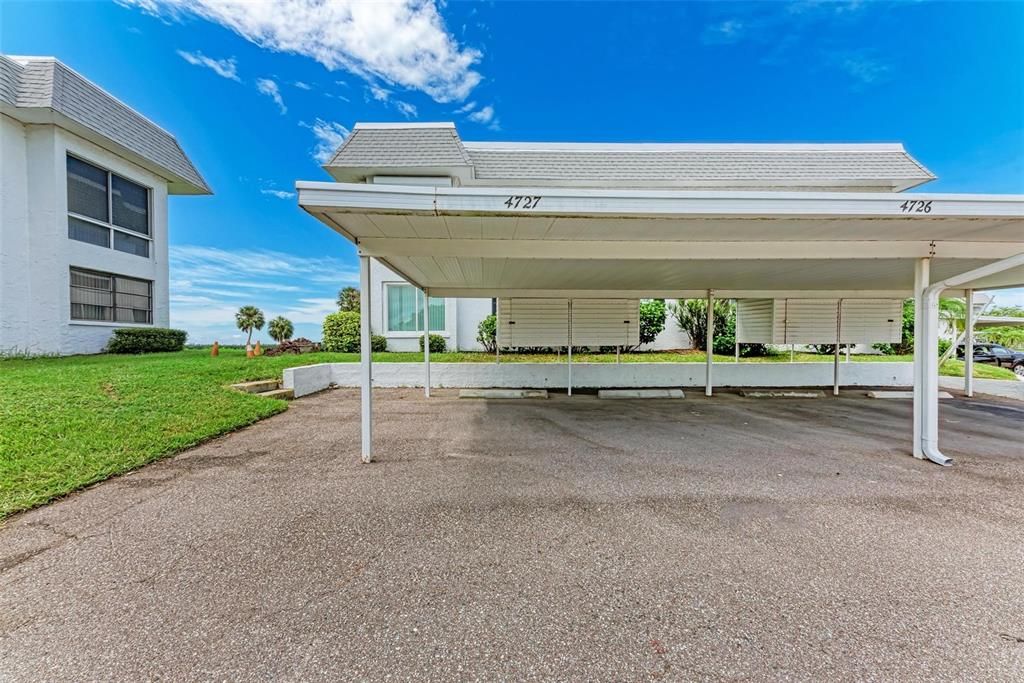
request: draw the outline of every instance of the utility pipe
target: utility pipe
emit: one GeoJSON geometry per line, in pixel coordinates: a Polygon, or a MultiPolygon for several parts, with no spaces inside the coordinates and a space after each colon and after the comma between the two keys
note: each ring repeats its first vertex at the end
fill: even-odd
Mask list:
{"type": "Polygon", "coordinates": [[[935,348],[938,337],[938,301],[942,291],[960,286],[1020,266],[1024,266],[1024,252],[940,281],[925,288],[922,296],[925,319],[922,326],[925,337],[923,356],[925,360],[923,369],[924,377],[922,403],[921,447],[924,455],[937,464],[947,466],[952,464],[952,459],[942,454],[938,447],[938,355],[935,348]]]}

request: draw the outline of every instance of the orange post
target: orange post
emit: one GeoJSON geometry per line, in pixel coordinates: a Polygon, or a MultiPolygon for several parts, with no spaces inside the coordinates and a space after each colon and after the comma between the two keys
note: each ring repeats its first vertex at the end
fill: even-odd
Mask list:
{"type": "Polygon", "coordinates": [[[262,355],[262,348],[259,339],[256,343],[254,353],[255,356],[259,356],[262,355]]]}
{"type": "Polygon", "coordinates": [[[253,358],[254,354],[252,346],[248,343],[246,345],[246,357],[249,358],[253,358]]]}
{"type": "Polygon", "coordinates": [[[219,342],[215,340],[211,349],[211,357],[217,357],[219,354],[219,342]]]}

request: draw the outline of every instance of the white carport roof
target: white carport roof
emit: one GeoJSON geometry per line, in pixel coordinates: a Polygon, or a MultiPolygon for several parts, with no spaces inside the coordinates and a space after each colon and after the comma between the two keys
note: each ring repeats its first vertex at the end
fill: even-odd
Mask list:
{"type": "MultiPolygon", "coordinates": [[[[297,185],[301,207],[359,246],[360,254],[376,258],[435,296],[691,297],[713,288],[719,297],[774,296],[863,296],[910,297],[913,288],[915,260],[930,256],[933,283],[1024,251],[1024,196],[915,193],[716,191],[494,187],[428,187],[299,181],[297,185]]],[[[1024,266],[963,285],[977,290],[1024,285],[1024,266]]]]}

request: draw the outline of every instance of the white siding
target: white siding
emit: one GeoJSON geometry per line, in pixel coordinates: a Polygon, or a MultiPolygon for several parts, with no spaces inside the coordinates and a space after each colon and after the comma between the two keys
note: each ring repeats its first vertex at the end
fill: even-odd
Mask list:
{"type": "Polygon", "coordinates": [[[886,342],[891,343],[902,341],[902,301],[897,299],[843,299],[842,304],[841,327],[841,342],[846,343],[858,343],[869,344],[886,342]]]}
{"type": "MultiPolygon", "coordinates": [[[[840,299],[742,299],[737,301],[737,340],[742,343],[808,344],[836,343],[840,299]]],[[[902,333],[902,301],[897,299],[852,299],[842,299],[842,314],[840,336],[841,343],[861,343],[866,344],[899,341],[902,333]]]]}
{"type": "Polygon", "coordinates": [[[569,317],[568,300],[560,298],[503,298],[499,300],[498,325],[498,339],[500,347],[555,346],[567,346],[569,335],[569,317]]]}
{"type": "Polygon", "coordinates": [[[573,299],[571,311],[572,325],[571,333],[573,346],[634,346],[639,344],[639,299],[573,299]]]}

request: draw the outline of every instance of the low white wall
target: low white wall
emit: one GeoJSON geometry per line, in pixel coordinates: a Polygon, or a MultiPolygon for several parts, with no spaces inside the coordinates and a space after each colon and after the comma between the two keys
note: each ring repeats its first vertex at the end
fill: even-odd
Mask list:
{"type": "MultiPolygon", "coordinates": [[[[567,386],[567,364],[537,363],[432,363],[431,368],[432,387],[444,388],[563,388],[567,386]]],[[[581,388],[690,387],[702,387],[706,381],[704,363],[590,363],[573,365],[573,386],[581,388]]],[[[833,365],[828,363],[723,363],[714,365],[712,376],[715,387],[792,387],[831,386],[833,365]]],[[[360,366],[356,363],[333,363],[291,368],[284,370],[283,386],[294,390],[296,396],[302,396],[331,386],[358,387],[360,366]]],[[[900,362],[840,363],[840,386],[910,386],[912,382],[912,364],[900,362]]],[[[373,367],[374,387],[421,387],[425,377],[422,363],[376,363],[373,367]]]]}

